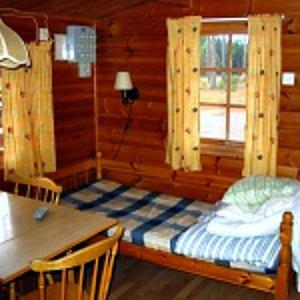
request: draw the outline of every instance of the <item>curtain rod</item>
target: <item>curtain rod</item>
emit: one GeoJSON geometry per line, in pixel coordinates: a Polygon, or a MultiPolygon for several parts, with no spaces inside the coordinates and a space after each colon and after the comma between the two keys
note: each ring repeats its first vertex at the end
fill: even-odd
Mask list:
{"type": "MultiPolygon", "coordinates": [[[[233,17],[229,17],[227,18],[204,18],[202,19],[202,23],[211,23],[228,22],[248,22],[248,17],[243,17],[237,18],[233,17]]],[[[284,20],[285,16],[286,15],[281,15],[282,20],[284,20]]]]}
{"type": "Polygon", "coordinates": [[[210,23],[227,22],[247,22],[248,20],[247,16],[242,18],[203,18],[201,22],[204,23],[210,23]]]}

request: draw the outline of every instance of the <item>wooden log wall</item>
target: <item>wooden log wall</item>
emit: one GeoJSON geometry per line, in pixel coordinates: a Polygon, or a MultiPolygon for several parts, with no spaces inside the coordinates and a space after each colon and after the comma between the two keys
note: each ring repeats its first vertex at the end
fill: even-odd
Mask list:
{"type": "MultiPolygon", "coordinates": [[[[54,114],[57,162],[58,171],[55,177],[58,178],[60,169],[66,166],[78,163],[91,158],[95,158],[95,133],[94,110],[94,86],[93,77],[89,78],[79,78],[77,64],[70,63],[63,61],[53,61],[53,86],[54,114]]],[[[36,30],[33,22],[29,19],[10,17],[4,17],[5,22],[17,31],[26,42],[33,41],[36,39],[36,30]]],[[[75,18],[50,17],[49,22],[49,27],[52,38],[55,33],[66,33],[66,25],[85,25],[92,26],[92,22],[83,21],[75,18]]],[[[45,26],[45,19],[37,15],[37,19],[40,27],[45,26]]],[[[2,188],[4,184],[2,181],[2,188]]]]}
{"type": "Polygon", "coordinates": [[[199,14],[205,17],[238,17],[262,13],[277,13],[286,15],[283,28],[283,71],[289,71],[296,72],[297,82],[294,87],[282,87],[280,113],[278,166],[300,168],[300,11],[300,2],[296,0],[290,1],[231,0],[223,1],[197,0],[191,5],[182,6],[172,5],[170,0],[165,3],[149,2],[116,14],[98,22],[98,95],[99,147],[103,154],[105,177],[153,190],[166,192],[177,195],[193,197],[213,201],[221,197],[228,186],[241,177],[243,161],[240,157],[202,154],[203,172],[173,172],[165,163],[165,148],[167,128],[166,83],[166,49],[167,43],[166,18],[195,14],[199,14]],[[123,130],[128,114],[129,108],[121,104],[120,96],[113,88],[115,73],[123,70],[130,71],[135,85],[140,89],[141,95],[140,99],[133,105],[129,129],[123,135],[123,130]]]}

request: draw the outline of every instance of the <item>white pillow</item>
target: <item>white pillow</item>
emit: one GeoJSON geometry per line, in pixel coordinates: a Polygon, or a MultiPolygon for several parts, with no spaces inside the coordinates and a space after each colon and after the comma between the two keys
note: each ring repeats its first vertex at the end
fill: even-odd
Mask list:
{"type": "Polygon", "coordinates": [[[300,201],[300,191],[294,195],[287,197],[273,197],[262,205],[255,206],[242,206],[231,204],[222,204],[219,209],[216,213],[216,215],[233,221],[238,221],[242,222],[249,223],[261,220],[272,215],[285,212],[291,210],[294,201],[300,201]]]}

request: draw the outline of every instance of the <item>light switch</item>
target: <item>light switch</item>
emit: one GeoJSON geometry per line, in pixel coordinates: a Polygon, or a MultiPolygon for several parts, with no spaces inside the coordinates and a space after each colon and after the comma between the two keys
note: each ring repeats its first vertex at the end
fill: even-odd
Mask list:
{"type": "Polygon", "coordinates": [[[55,47],[55,60],[68,60],[67,46],[66,39],[66,35],[64,34],[56,34],[54,35],[55,41],[54,45],[55,47]]]}
{"type": "Polygon", "coordinates": [[[295,84],[295,73],[293,72],[283,72],[282,75],[282,85],[290,86],[294,86],[295,84]]]}
{"type": "Polygon", "coordinates": [[[39,28],[39,40],[41,41],[45,41],[49,40],[49,32],[48,28],[39,28]]]}

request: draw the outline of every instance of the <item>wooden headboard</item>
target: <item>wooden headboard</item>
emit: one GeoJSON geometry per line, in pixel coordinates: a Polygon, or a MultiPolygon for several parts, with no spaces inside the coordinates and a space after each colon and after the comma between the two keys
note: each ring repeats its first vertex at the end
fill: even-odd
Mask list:
{"type": "Polygon", "coordinates": [[[299,178],[298,177],[298,168],[290,166],[278,166],[277,169],[277,176],[280,177],[287,177],[295,179],[299,178]]]}
{"type": "Polygon", "coordinates": [[[53,180],[63,186],[64,192],[68,192],[75,189],[87,184],[98,179],[102,178],[101,156],[100,152],[95,159],[88,159],[79,163],[70,165],[71,166],[65,166],[59,169],[59,172],[49,175],[53,180]]]}
{"type": "MultiPolygon", "coordinates": [[[[102,170],[101,153],[99,152],[96,158],[92,159],[88,159],[79,163],[64,167],[60,169],[58,173],[52,174],[50,177],[58,183],[63,186],[64,192],[68,192],[75,189],[94,181],[102,178],[102,170]]],[[[293,167],[289,166],[278,166],[277,173],[279,177],[287,177],[297,179],[298,173],[298,168],[293,167]]]]}

